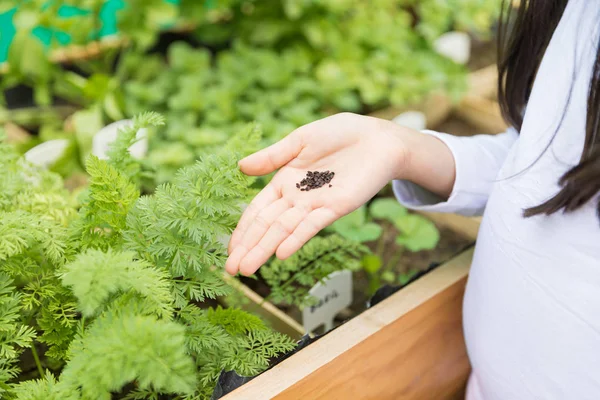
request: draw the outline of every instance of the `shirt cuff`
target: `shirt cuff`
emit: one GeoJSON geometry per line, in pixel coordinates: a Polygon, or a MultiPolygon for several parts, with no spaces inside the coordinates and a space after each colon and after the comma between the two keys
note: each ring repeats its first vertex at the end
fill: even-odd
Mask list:
{"type": "Polygon", "coordinates": [[[464,145],[461,141],[465,138],[433,131],[426,130],[422,132],[436,137],[445,143],[451,151],[455,161],[455,182],[451,193],[447,200],[445,200],[439,196],[410,181],[400,180],[393,180],[392,187],[395,195],[399,202],[409,209],[425,211],[449,213],[455,213],[467,216],[480,215],[487,201],[487,191],[481,191],[474,187],[469,187],[470,180],[468,176],[469,172],[462,164],[464,157],[461,155],[464,150],[464,145]]]}

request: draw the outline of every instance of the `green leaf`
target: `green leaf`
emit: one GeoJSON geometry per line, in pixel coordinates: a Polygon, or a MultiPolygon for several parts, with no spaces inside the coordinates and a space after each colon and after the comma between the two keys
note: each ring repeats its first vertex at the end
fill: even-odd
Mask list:
{"type": "Polygon", "coordinates": [[[357,231],[355,236],[357,241],[362,242],[368,242],[376,240],[380,237],[383,231],[382,227],[375,223],[367,223],[361,228],[357,231]]]}
{"type": "Polygon", "coordinates": [[[133,381],[142,388],[153,388],[168,393],[192,394],[196,386],[196,370],[193,360],[185,351],[185,327],[180,324],[147,316],[136,315],[126,310],[122,313],[107,313],[96,319],[80,340],[72,347],[70,359],[61,376],[61,383],[74,387],[81,387],[82,398],[110,399],[110,392],[117,392],[126,384],[133,381]]]}
{"type": "Polygon", "coordinates": [[[115,93],[109,93],[104,97],[104,101],[103,103],[105,112],[111,119],[116,121],[120,120],[124,118],[124,116],[121,110],[117,96],[115,93]]]}
{"type": "Polygon", "coordinates": [[[92,148],[93,136],[103,127],[102,114],[100,109],[97,105],[92,107],[75,112],[71,117],[72,122],[75,129],[75,136],[79,146],[80,156],[80,161],[84,164],[87,157],[91,152],[92,148]]]}
{"type": "Polygon", "coordinates": [[[394,282],[396,277],[393,271],[384,271],[381,275],[381,279],[389,283],[390,283],[394,282]]]}
{"type": "Polygon", "coordinates": [[[419,271],[415,269],[412,269],[408,271],[400,274],[399,273],[398,279],[398,283],[402,285],[406,285],[419,271]]]}
{"type": "Polygon", "coordinates": [[[378,272],[381,268],[383,263],[382,262],[381,258],[379,256],[370,254],[371,255],[366,255],[362,260],[363,269],[369,274],[374,274],[378,272]]]}
{"type": "Polygon", "coordinates": [[[402,232],[396,239],[396,243],[405,247],[410,251],[414,252],[424,250],[430,250],[436,247],[440,237],[437,227],[429,220],[419,215],[409,214],[394,220],[395,226],[402,232]]]}
{"type": "Polygon", "coordinates": [[[172,305],[171,288],[166,271],[156,269],[143,260],[135,260],[133,252],[116,252],[110,249],[106,252],[91,249],[78,255],[74,260],[65,266],[61,279],[64,285],[71,288],[78,301],[79,309],[84,316],[91,317],[99,314],[110,302],[109,297],[124,293],[131,295],[135,294],[142,299],[141,309],[144,314],[154,314],[167,320],[171,317],[173,310],[172,305]]]}
{"type": "Polygon", "coordinates": [[[383,229],[378,224],[370,222],[366,222],[366,207],[363,206],[333,223],[328,229],[329,231],[333,231],[347,239],[362,242],[374,241],[379,238],[383,231],[383,229]]]}
{"type": "Polygon", "coordinates": [[[152,6],[147,11],[146,15],[148,27],[155,28],[161,28],[167,26],[175,21],[177,16],[178,10],[175,4],[164,2],[158,3],[154,2],[152,6]]]}
{"type": "Polygon", "coordinates": [[[396,219],[405,216],[407,213],[407,209],[401,205],[399,203],[396,199],[390,198],[378,198],[373,201],[369,208],[370,213],[373,218],[382,219],[388,220],[392,222],[396,219]]]}

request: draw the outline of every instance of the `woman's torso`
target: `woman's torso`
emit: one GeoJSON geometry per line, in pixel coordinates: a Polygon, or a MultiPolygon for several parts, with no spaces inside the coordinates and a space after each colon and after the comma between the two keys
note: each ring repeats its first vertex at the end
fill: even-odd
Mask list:
{"type": "Polygon", "coordinates": [[[464,303],[464,325],[468,351],[473,366],[476,383],[469,400],[481,398],[486,400],[555,399],[600,399],[600,225],[595,200],[573,213],[522,219],[522,209],[540,204],[558,191],[557,182],[561,175],[578,163],[584,144],[588,89],[596,53],[600,21],[600,3],[595,0],[571,0],[546,52],[536,78],[519,137],[509,154],[491,194],[482,223],[464,303]]]}

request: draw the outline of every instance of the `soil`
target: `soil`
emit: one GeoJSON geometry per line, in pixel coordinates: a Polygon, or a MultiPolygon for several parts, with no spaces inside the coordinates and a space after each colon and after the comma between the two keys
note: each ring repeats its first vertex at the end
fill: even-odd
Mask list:
{"type": "MultiPolygon", "coordinates": [[[[432,250],[416,252],[404,252],[398,262],[393,267],[393,271],[398,274],[414,270],[422,271],[429,269],[432,263],[441,263],[450,259],[472,244],[472,240],[444,227],[438,226],[440,233],[440,240],[437,247],[432,250]]],[[[338,324],[359,314],[367,308],[367,302],[370,298],[369,287],[369,280],[366,273],[362,270],[354,273],[353,302],[349,308],[341,312],[336,320],[338,324]]],[[[397,232],[392,226],[384,225],[385,246],[383,254],[384,266],[400,249],[394,243],[397,232]]],[[[263,297],[267,297],[271,290],[258,273],[257,279],[247,278],[241,278],[242,282],[263,297]]],[[[297,306],[276,305],[283,311],[301,323],[301,311],[297,306]]],[[[367,244],[374,253],[378,244],[374,242],[367,244]]]]}

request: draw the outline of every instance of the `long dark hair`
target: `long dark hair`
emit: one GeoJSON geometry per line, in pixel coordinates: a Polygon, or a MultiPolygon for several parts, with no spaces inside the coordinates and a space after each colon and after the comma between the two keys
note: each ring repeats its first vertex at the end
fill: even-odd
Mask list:
{"type": "MultiPolygon", "coordinates": [[[[499,101],[503,115],[508,123],[520,131],[523,121],[522,113],[529,99],[535,77],[545,51],[566,7],[568,0],[521,0],[518,8],[512,7],[511,2],[503,0],[498,39],[498,66],[499,74],[498,87],[499,101]]],[[[548,215],[561,211],[568,212],[576,210],[594,198],[600,191],[600,41],[588,93],[586,131],[584,147],[579,164],[573,167],[559,179],[560,190],[555,196],[539,205],[525,210],[523,214],[527,217],[543,214],[548,215]]],[[[597,214],[600,219],[600,198],[597,205],[597,214]]]]}

